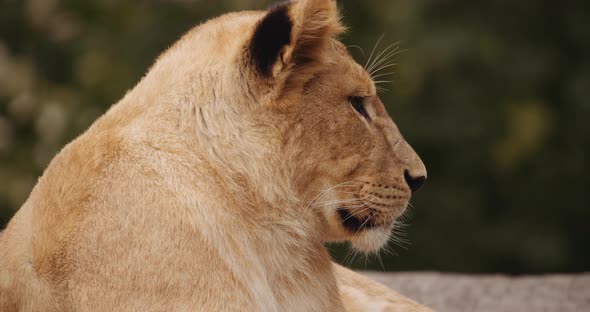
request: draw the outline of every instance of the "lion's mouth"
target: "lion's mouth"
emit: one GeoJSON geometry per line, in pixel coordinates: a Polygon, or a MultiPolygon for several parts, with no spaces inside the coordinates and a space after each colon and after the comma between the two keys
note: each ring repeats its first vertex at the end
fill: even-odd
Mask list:
{"type": "Polygon", "coordinates": [[[382,224],[377,223],[375,217],[377,212],[372,209],[366,214],[362,216],[356,214],[345,208],[342,207],[337,209],[341,222],[344,227],[351,232],[356,233],[362,230],[370,229],[381,226],[382,224]]]}

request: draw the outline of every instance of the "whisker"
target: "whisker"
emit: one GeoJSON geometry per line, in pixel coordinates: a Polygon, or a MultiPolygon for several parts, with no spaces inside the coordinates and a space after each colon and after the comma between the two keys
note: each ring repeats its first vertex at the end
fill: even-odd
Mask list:
{"type": "Polygon", "coordinates": [[[354,202],[350,203],[349,203],[343,207],[338,207],[340,206],[339,203],[331,204],[330,203],[323,205],[315,205],[310,209],[312,210],[320,208],[329,207],[335,207],[336,211],[341,210],[355,209],[363,207],[365,204],[361,202],[356,203],[354,202]]]}
{"type": "Polygon", "coordinates": [[[366,206],[366,203],[362,202],[358,202],[360,203],[357,205],[342,207],[337,207],[336,210],[348,210],[358,208],[365,206],[366,206]]]}
{"type": "Polygon", "coordinates": [[[346,181],[348,182],[343,182],[335,185],[327,189],[323,190],[316,195],[316,196],[309,202],[312,203],[319,197],[323,196],[328,192],[338,187],[350,186],[350,183],[354,183],[351,181],[346,181]]]}
{"type": "Polygon", "coordinates": [[[376,86],[376,90],[380,93],[385,93],[389,92],[389,89],[387,89],[381,86],[376,86]]]}
{"type": "Polygon", "coordinates": [[[399,256],[399,254],[388,244],[392,241],[388,241],[386,245],[383,248],[384,251],[389,255],[399,256]]]}
{"type": "Polygon", "coordinates": [[[357,194],[357,192],[346,191],[333,190],[331,191],[335,193],[348,194],[357,194]]]}
{"type": "Polygon", "coordinates": [[[370,65],[365,69],[370,72],[373,67],[374,69],[374,66],[380,62],[381,62],[382,58],[383,57],[390,54],[392,47],[394,52],[396,49],[395,44],[391,44],[384,49],[378,54],[377,55],[370,65]]]}
{"type": "Polygon", "coordinates": [[[354,235],[357,235],[363,228],[367,223],[368,222],[377,214],[375,213],[373,214],[372,214],[360,225],[358,229],[355,233],[354,235]]]}
{"type": "Polygon", "coordinates": [[[393,72],[388,72],[375,75],[370,78],[375,79],[381,77],[395,74],[395,72],[391,71],[393,72]]]}
{"type": "Polygon", "coordinates": [[[383,56],[379,62],[374,62],[371,69],[371,72],[376,72],[373,70],[382,64],[388,61],[395,56],[402,53],[406,51],[407,50],[400,50],[398,45],[393,50],[389,51],[385,56],[383,56]]]}
{"type": "Polygon", "coordinates": [[[399,217],[398,216],[397,221],[401,223],[400,226],[404,227],[407,226],[405,223],[409,222],[411,218],[412,214],[411,211],[406,210],[406,212],[399,217]]]}
{"type": "Polygon", "coordinates": [[[322,202],[315,203],[314,205],[316,206],[320,206],[332,204],[336,204],[348,203],[357,201],[361,202],[360,201],[359,199],[349,199],[345,200],[330,200],[322,202]]]}
{"type": "Polygon", "coordinates": [[[409,245],[411,244],[409,240],[398,237],[395,234],[391,236],[389,241],[393,242],[396,245],[405,249],[407,249],[407,245],[409,245]]]}
{"type": "Polygon", "coordinates": [[[302,209],[299,219],[307,213],[314,204],[329,192],[334,189],[338,187],[350,186],[357,185],[364,182],[356,181],[347,181],[340,183],[321,191],[302,209]]]}
{"type": "Polygon", "coordinates": [[[362,54],[364,59],[366,59],[367,58],[365,53],[364,52],[364,51],[360,46],[356,45],[350,45],[346,47],[349,48],[357,48],[362,54]]]}
{"type": "Polygon", "coordinates": [[[353,250],[352,249],[348,249],[345,256],[342,261],[343,264],[348,267],[350,265],[347,262],[347,261],[351,254],[353,250]]]}
{"type": "Polygon", "coordinates": [[[379,66],[390,59],[392,57],[397,54],[398,50],[399,50],[399,46],[396,46],[397,43],[395,43],[390,45],[379,54],[378,55],[373,62],[367,69],[368,72],[373,72],[373,69],[379,66]]]}
{"type": "Polygon", "coordinates": [[[380,264],[383,271],[384,272],[386,271],[385,268],[384,264],[381,257],[380,251],[377,251],[376,254],[378,260],[380,264]]]}
{"type": "Polygon", "coordinates": [[[355,259],[355,258],[361,253],[353,249],[353,255],[350,261],[349,265],[350,267],[350,264],[354,263],[355,259]]]}
{"type": "Polygon", "coordinates": [[[358,202],[358,203],[351,205],[350,205],[343,207],[337,207],[336,210],[347,210],[361,208],[365,207],[367,205],[363,202],[358,202]]]}
{"type": "Polygon", "coordinates": [[[350,267],[350,266],[354,261],[354,260],[358,254],[358,250],[357,252],[356,250],[351,248],[347,254],[347,255],[343,261],[344,262],[346,267],[350,267]]]}
{"type": "Polygon", "coordinates": [[[369,68],[369,73],[373,74],[377,72],[379,67],[388,62],[395,56],[400,53],[398,47],[395,47],[395,48],[389,51],[388,52],[388,53],[383,55],[378,61],[373,62],[373,63],[369,68]]]}
{"type": "Polygon", "coordinates": [[[397,63],[387,63],[385,64],[371,72],[370,74],[371,76],[378,73],[383,70],[390,67],[396,66],[399,64],[397,63]]]}
{"type": "MultiPolygon", "coordinates": [[[[349,215],[349,216],[342,220],[342,222],[344,222],[353,217],[361,213],[370,209],[370,207],[367,207],[363,209],[354,213],[349,215]]],[[[362,224],[361,227],[362,229],[362,224]]],[[[365,221],[366,223],[366,220],[365,221]]]]}
{"type": "Polygon", "coordinates": [[[399,46],[394,44],[395,45],[390,45],[391,48],[385,51],[384,52],[379,60],[374,62],[372,67],[373,69],[378,67],[379,65],[384,63],[384,62],[388,61],[393,57],[401,53],[402,50],[399,49],[399,46]]]}
{"type": "Polygon", "coordinates": [[[366,69],[370,63],[374,54],[374,53],[379,45],[381,41],[384,37],[384,34],[382,34],[377,41],[373,48],[369,57],[366,62],[365,66],[363,67],[366,69]]]}

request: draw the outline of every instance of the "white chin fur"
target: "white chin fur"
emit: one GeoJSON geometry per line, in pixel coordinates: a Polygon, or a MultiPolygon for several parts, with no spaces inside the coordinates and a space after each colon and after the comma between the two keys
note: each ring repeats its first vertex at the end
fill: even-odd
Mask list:
{"type": "Polygon", "coordinates": [[[353,248],[359,251],[366,253],[375,252],[377,251],[386,244],[390,236],[391,228],[387,227],[379,227],[362,231],[362,233],[357,234],[350,240],[353,248]]]}

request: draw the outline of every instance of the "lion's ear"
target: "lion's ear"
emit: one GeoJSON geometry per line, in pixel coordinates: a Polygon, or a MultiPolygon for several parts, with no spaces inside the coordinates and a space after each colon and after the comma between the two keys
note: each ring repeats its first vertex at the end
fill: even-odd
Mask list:
{"type": "Polygon", "coordinates": [[[321,58],[321,53],[331,37],[335,36],[345,29],[340,22],[340,18],[335,0],[299,0],[282,4],[272,8],[256,26],[254,33],[249,43],[249,52],[252,63],[259,74],[267,78],[275,77],[284,69],[297,65],[301,65],[321,58]]]}

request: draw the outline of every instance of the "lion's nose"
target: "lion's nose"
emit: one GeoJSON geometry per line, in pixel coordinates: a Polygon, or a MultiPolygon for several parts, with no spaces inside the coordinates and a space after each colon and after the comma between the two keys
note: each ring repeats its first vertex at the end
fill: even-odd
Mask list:
{"type": "Polygon", "coordinates": [[[404,171],[404,176],[405,180],[412,192],[413,193],[417,191],[422,187],[426,180],[426,176],[424,175],[417,175],[415,176],[410,173],[408,169],[404,171]]]}

